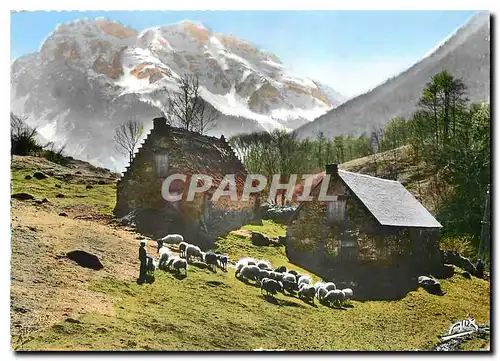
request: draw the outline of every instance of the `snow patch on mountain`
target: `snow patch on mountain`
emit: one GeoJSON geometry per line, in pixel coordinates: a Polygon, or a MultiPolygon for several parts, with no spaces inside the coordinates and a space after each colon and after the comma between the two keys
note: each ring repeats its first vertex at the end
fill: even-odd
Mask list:
{"type": "Polygon", "coordinates": [[[121,158],[112,145],[115,126],[130,118],[140,119],[148,129],[152,119],[166,103],[166,93],[158,90],[175,91],[177,82],[185,73],[199,76],[202,98],[220,113],[218,124],[211,134],[229,137],[237,133],[278,129],[291,130],[318,117],[342,102],[340,95],[331,92],[328,87],[289,71],[274,54],[233,36],[216,33],[201,24],[188,21],[146,29],[140,32],[103,18],[93,20],[83,19],[58,25],[45,39],[38,52],[15,59],[11,64],[11,110],[21,116],[27,116],[29,124],[38,127],[42,136],[59,144],[66,144],[71,155],[94,161],[113,169],[117,167],[116,160],[121,158]]]}

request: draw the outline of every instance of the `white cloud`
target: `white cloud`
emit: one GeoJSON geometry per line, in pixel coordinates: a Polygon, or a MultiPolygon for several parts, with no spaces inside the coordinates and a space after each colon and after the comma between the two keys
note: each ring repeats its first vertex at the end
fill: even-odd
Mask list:
{"type": "Polygon", "coordinates": [[[410,67],[420,59],[417,57],[393,57],[375,58],[352,59],[347,58],[339,59],[312,61],[310,59],[298,58],[290,62],[290,67],[296,72],[301,75],[306,76],[331,86],[335,90],[349,98],[366,92],[382,83],[389,78],[400,73],[410,67]]]}

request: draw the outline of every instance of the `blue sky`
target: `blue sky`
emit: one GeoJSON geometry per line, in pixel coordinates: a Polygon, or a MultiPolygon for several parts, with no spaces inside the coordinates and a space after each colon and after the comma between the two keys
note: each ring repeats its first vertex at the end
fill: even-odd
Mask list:
{"type": "Polygon", "coordinates": [[[38,50],[44,38],[60,23],[85,17],[89,18],[104,17],[118,21],[139,31],[149,27],[167,24],[187,19],[200,22],[217,32],[229,33],[250,41],[276,54],[283,63],[298,73],[326,83],[346,96],[353,96],[366,91],[410,66],[455,29],[467,21],[474,11],[161,11],[140,11],[44,12],[11,13],[11,59],[24,54],[38,50]]]}

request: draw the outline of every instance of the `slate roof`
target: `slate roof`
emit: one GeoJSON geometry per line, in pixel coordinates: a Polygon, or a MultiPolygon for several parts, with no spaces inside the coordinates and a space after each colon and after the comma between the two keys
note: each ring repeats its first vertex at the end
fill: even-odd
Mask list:
{"type": "Polygon", "coordinates": [[[376,218],[381,225],[391,226],[408,227],[442,228],[442,226],[416,198],[398,181],[388,180],[362,174],[339,170],[338,174],[344,183],[357,197],[366,207],[371,214],[376,218]]]}
{"type": "MultiPolygon", "coordinates": [[[[342,170],[338,169],[338,175],[343,182],[382,226],[437,228],[443,227],[430,213],[400,182],[342,170]]],[[[315,176],[312,189],[314,189],[320,186],[326,173],[323,172],[315,176]],[[315,179],[319,177],[322,179],[315,179]]],[[[302,202],[289,220],[295,220],[304,203],[302,202]]],[[[298,194],[301,194],[301,189],[297,188],[298,194]]]]}

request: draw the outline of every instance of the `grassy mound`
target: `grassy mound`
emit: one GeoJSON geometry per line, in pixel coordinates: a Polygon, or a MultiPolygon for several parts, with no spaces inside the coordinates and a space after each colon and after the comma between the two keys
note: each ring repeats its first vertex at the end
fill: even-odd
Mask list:
{"type": "Polygon", "coordinates": [[[111,215],[116,201],[116,185],[108,173],[99,174],[94,171],[73,169],[61,166],[50,162],[42,158],[32,157],[21,157],[15,156],[12,162],[11,183],[11,191],[13,194],[22,192],[30,194],[39,199],[47,198],[55,207],[61,210],[67,210],[72,208],[76,208],[80,205],[88,211],[99,213],[107,215],[111,215]],[[34,172],[41,172],[53,175],[40,180],[34,178],[30,179],[25,179],[26,176],[33,176],[34,172]],[[57,194],[63,194],[64,198],[56,198],[57,194]],[[106,184],[99,184],[100,181],[106,184]],[[92,188],[87,188],[89,184],[92,188]]]}

